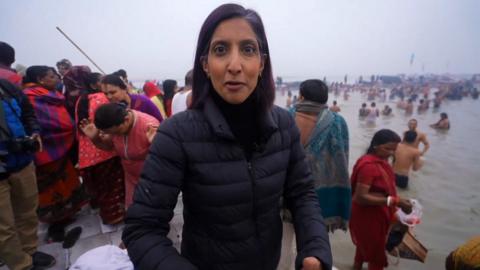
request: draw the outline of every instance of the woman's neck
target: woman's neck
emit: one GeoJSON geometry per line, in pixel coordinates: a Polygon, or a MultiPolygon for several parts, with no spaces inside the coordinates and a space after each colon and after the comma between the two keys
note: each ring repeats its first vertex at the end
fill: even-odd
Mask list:
{"type": "Polygon", "coordinates": [[[124,101],[127,102],[127,107],[130,108],[131,106],[131,98],[130,94],[127,93],[124,101]]]}
{"type": "Polygon", "coordinates": [[[230,129],[237,140],[249,153],[251,147],[257,140],[260,132],[259,129],[257,109],[254,93],[249,97],[241,104],[231,104],[227,102],[213,90],[212,91],[211,96],[229,125],[230,129]]]}

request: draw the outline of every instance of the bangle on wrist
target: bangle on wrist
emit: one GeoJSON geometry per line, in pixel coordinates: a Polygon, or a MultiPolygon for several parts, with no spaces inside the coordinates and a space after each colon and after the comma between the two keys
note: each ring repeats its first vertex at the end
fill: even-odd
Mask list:
{"type": "Polygon", "coordinates": [[[397,205],[399,201],[399,197],[395,196],[388,196],[387,199],[387,206],[390,207],[395,206],[397,205]]]}

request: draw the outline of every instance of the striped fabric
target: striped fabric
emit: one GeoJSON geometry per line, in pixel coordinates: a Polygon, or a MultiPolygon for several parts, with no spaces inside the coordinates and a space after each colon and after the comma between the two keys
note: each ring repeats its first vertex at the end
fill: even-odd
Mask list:
{"type": "Polygon", "coordinates": [[[65,107],[65,98],[61,93],[54,91],[50,91],[38,85],[30,85],[23,90],[29,99],[34,108],[37,119],[41,128],[41,135],[43,146],[43,151],[35,153],[35,163],[37,166],[58,160],[63,157],[72,146],[74,139],[74,123],[67,111],[65,107]]]}

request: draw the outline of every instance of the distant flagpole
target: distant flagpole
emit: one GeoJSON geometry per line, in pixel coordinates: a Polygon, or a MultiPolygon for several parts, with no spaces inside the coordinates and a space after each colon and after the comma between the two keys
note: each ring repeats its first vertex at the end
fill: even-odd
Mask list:
{"type": "Polygon", "coordinates": [[[74,41],[64,32],[57,26],[56,29],[69,41],[93,64],[98,70],[104,74],[106,73],[89,57],[74,41]]]}

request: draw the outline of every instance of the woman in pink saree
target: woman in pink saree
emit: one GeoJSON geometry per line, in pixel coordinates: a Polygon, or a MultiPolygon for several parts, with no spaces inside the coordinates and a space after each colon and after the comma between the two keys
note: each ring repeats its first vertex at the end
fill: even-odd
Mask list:
{"type": "Polygon", "coordinates": [[[128,208],[132,202],[133,193],[138,182],[148,150],[153,139],[157,128],[159,124],[158,120],[147,114],[138,111],[127,109],[125,104],[121,103],[108,103],[100,106],[95,113],[95,119],[93,124],[86,119],[80,123],[80,127],[85,135],[87,135],[98,148],[109,151],[113,151],[120,156],[125,175],[125,207],[128,208]]]}

